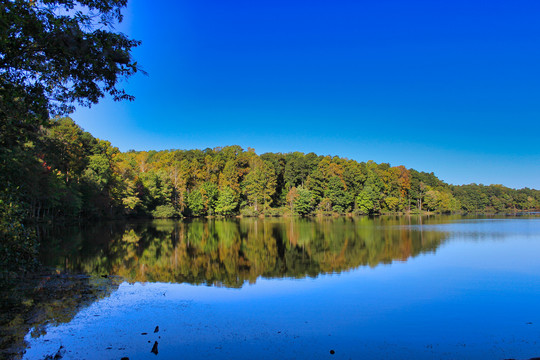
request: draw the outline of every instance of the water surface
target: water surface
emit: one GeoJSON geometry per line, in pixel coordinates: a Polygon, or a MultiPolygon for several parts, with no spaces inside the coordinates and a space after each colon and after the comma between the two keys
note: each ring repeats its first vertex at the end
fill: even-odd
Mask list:
{"type": "Polygon", "coordinates": [[[28,334],[25,359],[40,359],[57,353],[61,346],[64,359],[106,359],[128,357],[132,359],[268,358],[405,359],[527,359],[540,355],[540,220],[534,217],[504,218],[421,217],[379,218],[349,219],[260,219],[107,223],[69,229],[63,228],[49,229],[42,233],[42,260],[49,265],[99,278],[116,274],[124,280],[111,294],[83,308],[68,321],[51,323],[39,336],[28,334]]]}

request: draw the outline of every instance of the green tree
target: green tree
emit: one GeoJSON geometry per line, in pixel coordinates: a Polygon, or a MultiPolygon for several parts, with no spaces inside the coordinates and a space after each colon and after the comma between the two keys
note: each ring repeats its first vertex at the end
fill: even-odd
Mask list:
{"type": "Polygon", "coordinates": [[[328,198],[331,202],[333,211],[339,213],[343,213],[349,210],[350,204],[352,201],[350,194],[347,193],[345,185],[343,181],[340,177],[336,176],[332,176],[328,181],[326,194],[328,198]]]}
{"type": "MultiPolygon", "coordinates": [[[[110,94],[115,100],[134,99],[118,86],[120,80],[137,72],[139,66],[131,59],[130,51],[141,43],[112,30],[113,25],[122,20],[121,9],[126,6],[127,0],[31,0],[12,0],[0,2],[0,169],[1,199],[10,199],[11,208],[30,209],[17,216],[21,223],[28,222],[32,216],[39,219],[46,213],[51,217],[56,214],[78,216],[82,207],[81,187],[79,183],[87,164],[88,149],[90,135],[64,121],[57,130],[66,125],[63,137],[58,136],[60,153],[49,151],[50,162],[54,164],[53,155],[57,155],[57,167],[48,163],[49,159],[39,157],[42,167],[41,171],[32,171],[32,180],[20,180],[20,170],[8,171],[14,161],[13,155],[35,151],[42,126],[48,127],[50,117],[70,113],[77,104],[87,106],[97,103],[105,94],[110,94]],[[16,184],[21,186],[5,188],[5,184],[16,184]],[[27,187],[33,182],[40,185],[35,188],[27,187]],[[57,170],[61,171],[64,178],[59,180],[57,170]],[[28,141],[33,141],[33,147],[26,146],[28,141]]],[[[2,211],[0,215],[0,223],[10,223],[10,212],[2,211]]],[[[59,134],[50,134],[50,141],[59,134]]],[[[33,163],[28,169],[38,169],[33,163]]],[[[11,232],[12,239],[18,238],[11,232]]],[[[33,236],[26,233],[22,237],[33,236]]]]}
{"type": "Polygon", "coordinates": [[[15,198],[16,189],[8,188],[0,193],[0,277],[9,276],[12,272],[16,273],[30,269],[35,265],[35,256],[37,253],[37,242],[33,232],[28,229],[24,224],[24,220],[26,216],[25,211],[19,200],[15,198]]]}
{"type": "Polygon", "coordinates": [[[294,201],[294,208],[297,213],[301,215],[306,215],[312,212],[313,206],[313,197],[311,191],[301,186],[297,188],[297,196],[294,201]]]}
{"type": "Polygon", "coordinates": [[[215,209],[215,213],[222,215],[229,215],[233,214],[236,209],[238,205],[237,197],[234,191],[230,187],[225,187],[220,190],[215,209]]]}
{"type": "Polygon", "coordinates": [[[78,176],[82,175],[83,171],[87,164],[88,160],[87,156],[90,154],[90,149],[89,138],[85,135],[83,131],[70,117],[53,119],[44,131],[43,142],[47,156],[45,160],[52,166],[63,173],[67,182],[74,180],[78,181],[78,176]]]}
{"type": "Polygon", "coordinates": [[[296,186],[303,185],[307,179],[307,178],[316,167],[317,165],[318,157],[313,153],[305,155],[300,152],[294,152],[285,155],[285,162],[286,162],[284,170],[284,180],[285,184],[291,187],[296,186]]]}
{"type": "Polygon", "coordinates": [[[268,208],[272,199],[272,195],[275,193],[276,181],[275,173],[271,164],[258,158],[257,158],[250,172],[246,176],[244,181],[245,193],[249,203],[253,206],[255,211],[259,211],[259,205],[264,209],[268,208]]]}
{"type": "Polygon", "coordinates": [[[112,170],[110,162],[106,155],[100,154],[96,154],[88,157],[88,166],[84,174],[86,178],[90,180],[101,190],[103,190],[111,180],[112,176],[112,170]]]}
{"type": "Polygon", "coordinates": [[[143,203],[139,193],[139,188],[140,183],[135,181],[128,181],[123,192],[122,196],[122,204],[124,209],[124,213],[130,215],[135,214],[143,208],[143,203]]]}
{"type": "Polygon", "coordinates": [[[218,186],[214,183],[206,182],[201,186],[200,191],[203,198],[204,207],[205,213],[212,215],[214,214],[219,193],[218,186]]]}
{"type": "Polygon", "coordinates": [[[367,186],[358,194],[356,201],[357,207],[360,212],[364,214],[374,214],[380,212],[379,201],[379,193],[374,190],[371,186],[367,186]]]}
{"type": "Polygon", "coordinates": [[[400,199],[397,198],[392,196],[391,196],[384,198],[384,201],[387,207],[390,211],[394,212],[398,211],[398,210],[400,199]]]}
{"type": "Polygon", "coordinates": [[[326,181],[322,172],[318,168],[311,173],[307,179],[305,184],[306,188],[312,192],[315,203],[319,203],[324,196],[326,181]]]}
{"type": "Polygon", "coordinates": [[[131,59],[130,51],[141,43],[109,29],[113,24],[122,20],[121,9],[126,6],[127,0],[106,0],[102,1],[84,0],[34,0],[3,1],[0,5],[0,104],[0,147],[12,146],[25,140],[49,119],[50,115],[70,113],[76,104],[87,106],[94,104],[108,92],[115,100],[134,99],[117,86],[119,80],[138,72],[138,65],[131,59]]]}
{"type": "Polygon", "coordinates": [[[201,189],[193,189],[189,194],[187,200],[189,210],[192,216],[200,216],[205,215],[205,209],[204,198],[200,190],[201,189]]]}

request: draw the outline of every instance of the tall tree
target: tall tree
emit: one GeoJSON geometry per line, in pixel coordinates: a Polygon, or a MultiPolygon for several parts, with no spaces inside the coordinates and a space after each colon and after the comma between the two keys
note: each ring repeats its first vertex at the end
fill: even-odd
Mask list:
{"type": "Polygon", "coordinates": [[[302,187],[297,188],[297,196],[294,201],[294,207],[295,211],[301,215],[305,215],[309,214],[312,210],[313,204],[313,198],[311,193],[309,190],[302,187]]]}
{"type": "MultiPolygon", "coordinates": [[[[4,170],[0,172],[0,199],[9,199],[16,207],[19,218],[25,221],[33,214],[39,215],[39,211],[28,211],[29,204],[25,202],[31,190],[20,187],[19,171],[6,171],[17,155],[31,150],[22,145],[29,140],[36,140],[41,127],[47,124],[50,117],[70,113],[77,104],[87,106],[97,103],[105,94],[109,94],[116,100],[133,100],[132,96],[117,86],[120,80],[139,71],[138,64],[131,59],[130,51],[141,43],[115,31],[111,27],[122,20],[121,9],[126,6],[127,0],[11,0],[0,2],[0,168],[4,170]]],[[[53,194],[60,195],[67,206],[64,212],[79,211],[81,198],[77,186],[67,187],[49,171],[44,178],[64,188],[53,194]]],[[[84,165],[84,154],[69,153],[66,163],[71,171],[78,166],[69,159],[73,155],[81,155],[80,159],[84,165]]],[[[30,239],[30,235],[19,229],[19,234],[13,233],[9,235],[12,239],[21,238],[30,239]]],[[[0,223],[10,222],[10,211],[1,211],[0,223]]],[[[69,144],[69,150],[76,150],[77,144],[69,144]]],[[[66,171],[66,182],[73,177],[66,171]]],[[[43,168],[50,169],[45,163],[43,168]]]]}
{"type": "Polygon", "coordinates": [[[237,195],[230,187],[220,188],[215,208],[216,213],[222,215],[230,215],[234,212],[238,205],[237,199],[237,195]]]}
{"type": "Polygon", "coordinates": [[[113,24],[122,21],[121,9],[126,6],[128,0],[106,0],[102,1],[86,0],[14,0],[0,2],[0,147],[12,146],[26,139],[48,120],[51,115],[70,113],[76,104],[87,106],[95,104],[107,93],[117,100],[132,100],[133,97],[117,86],[118,81],[139,71],[138,64],[131,59],[130,51],[141,43],[131,39],[121,33],[111,31],[113,24]]]}
{"type": "Polygon", "coordinates": [[[245,186],[245,193],[249,203],[253,206],[255,211],[258,212],[261,205],[264,210],[269,207],[276,188],[276,176],[271,163],[264,161],[257,157],[252,167],[251,171],[247,174],[244,182],[245,186]]]}

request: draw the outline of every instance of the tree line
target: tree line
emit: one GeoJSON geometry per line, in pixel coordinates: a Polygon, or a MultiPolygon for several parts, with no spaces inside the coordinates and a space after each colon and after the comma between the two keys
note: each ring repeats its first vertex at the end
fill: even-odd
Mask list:
{"type": "Polygon", "coordinates": [[[534,210],[540,208],[540,191],[526,188],[517,190],[500,185],[448,185],[433,174],[384,163],[360,162],[335,156],[325,156],[302,152],[256,154],[252,148],[245,150],[237,145],[200,150],[133,151],[121,152],[108,141],[101,140],[84,131],[69,117],[53,119],[43,127],[34,141],[27,142],[23,148],[11,152],[10,164],[13,177],[12,182],[18,184],[24,206],[34,220],[50,220],[62,218],[154,217],[158,218],[243,215],[254,216],[337,214],[370,215],[390,213],[510,212],[534,210]]]}
{"type": "MultiPolygon", "coordinates": [[[[81,209],[91,202],[77,195],[82,192],[73,184],[81,179],[80,171],[85,170],[90,160],[88,149],[63,148],[57,149],[53,134],[44,135],[42,128],[47,126],[50,118],[72,112],[76,105],[89,106],[97,103],[106,93],[115,100],[133,100],[133,96],[125,92],[119,85],[122,80],[142,70],[131,56],[132,49],[140,45],[140,41],[134,40],[114,30],[114,26],[122,21],[122,10],[127,4],[127,0],[31,0],[0,1],[0,280],[7,274],[30,268],[36,264],[35,259],[37,243],[34,232],[25,225],[31,220],[55,218],[59,215],[72,217],[82,215],[81,209]],[[58,161],[60,168],[50,167],[35,157],[56,155],[59,159],[76,159],[75,154],[62,153],[54,154],[55,150],[76,151],[84,169],[74,164],[64,167],[62,161],[58,161]],[[60,206],[68,207],[58,212],[60,206]]],[[[92,154],[100,154],[97,148],[92,150],[92,154]]]]}

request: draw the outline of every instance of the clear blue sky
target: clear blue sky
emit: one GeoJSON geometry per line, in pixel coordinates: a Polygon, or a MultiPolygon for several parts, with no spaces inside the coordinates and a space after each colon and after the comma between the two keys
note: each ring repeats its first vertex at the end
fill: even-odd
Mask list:
{"type": "Polygon", "coordinates": [[[446,1],[420,0],[334,1],[302,0],[218,1],[200,0],[156,1],[130,0],[125,21],[118,29],[143,42],[133,55],[149,76],[137,75],[125,83],[125,88],[137,98],[134,102],[115,103],[108,98],[90,109],[79,109],[73,117],[84,129],[124,150],[201,149],[235,144],[256,149],[257,153],[301,151],[342,156],[360,161],[374,160],[434,173],[449,183],[501,183],[510,187],[540,187],[540,0],[460,0],[446,1]]]}

